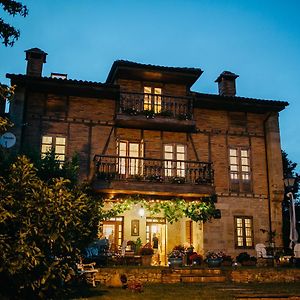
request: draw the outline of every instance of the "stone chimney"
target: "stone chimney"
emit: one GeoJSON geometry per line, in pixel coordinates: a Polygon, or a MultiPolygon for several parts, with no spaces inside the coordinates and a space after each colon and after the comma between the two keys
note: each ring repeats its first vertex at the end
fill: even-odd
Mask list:
{"type": "Polygon", "coordinates": [[[236,88],[235,79],[240,76],[228,71],[223,71],[215,81],[216,83],[217,81],[218,85],[219,95],[226,96],[235,96],[236,94],[236,88]]]}
{"type": "Polygon", "coordinates": [[[26,75],[33,76],[41,77],[42,76],[43,64],[46,63],[46,59],[47,53],[38,48],[33,48],[25,51],[26,55],[27,65],[26,75]]]}

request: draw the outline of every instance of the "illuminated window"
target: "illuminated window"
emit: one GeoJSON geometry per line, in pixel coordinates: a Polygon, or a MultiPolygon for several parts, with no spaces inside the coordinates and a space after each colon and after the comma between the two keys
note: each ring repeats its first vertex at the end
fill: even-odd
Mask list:
{"type": "Polygon", "coordinates": [[[144,110],[151,110],[155,112],[153,113],[160,113],[161,111],[162,102],[161,99],[162,89],[160,88],[156,88],[144,86],[144,110]]]}
{"type": "Polygon", "coordinates": [[[235,217],[235,235],[236,247],[239,248],[253,248],[253,221],[252,217],[235,217]]]}
{"type": "Polygon", "coordinates": [[[185,169],[186,148],[185,145],[179,144],[165,144],[164,146],[165,172],[165,176],[167,177],[176,176],[181,177],[185,177],[186,170],[185,169]]]}
{"type": "Polygon", "coordinates": [[[63,137],[47,136],[43,136],[42,139],[41,152],[41,156],[44,157],[45,157],[46,153],[52,150],[53,148],[55,155],[56,159],[60,161],[62,164],[65,160],[65,155],[66,139],[63,137]]]}
{"type": "Polygon", "coordinates": [[[251,192],[251,183],[250,160],[250,156],[249,149],[237,148],[229,148],[229,160],[230,168],[229,168],[231,184],[231,191],[240,192],[251,192]]]}
{"type": "Polygon", "coordinates": [[[121,141],[119,142],[118,153],[119,158],[118,161],[118,166],[119,174],[128,175],[142,175],[143,164],[143,160],[141,159],[143,156],[143,144],[141,143],[135,142],[121,141]]]}

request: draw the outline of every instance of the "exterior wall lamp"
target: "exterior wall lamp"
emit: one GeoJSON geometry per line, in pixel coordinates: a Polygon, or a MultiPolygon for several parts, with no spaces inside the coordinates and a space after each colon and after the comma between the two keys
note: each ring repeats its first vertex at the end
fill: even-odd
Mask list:
{"type": "Polygon", "coordinates": [[[141,218],[145,215],[145,211],[144,208],[141,207],[138,211],[138,213],[141,218]]]}
{"type": "Polygon", "coordinates": [[[295,182],[295,178],[290,176],[285,178],[284,179],[284,184],[288,193],[285,195],[289,198],[290,202],[289,205],[290,225],[290,236],[289,234],[290,244],[289,246],[292,250],[294,246],[298,241],[298,233],[296,227],[296,221],[295,204],[293,192],[293,190],[295,182]]]}

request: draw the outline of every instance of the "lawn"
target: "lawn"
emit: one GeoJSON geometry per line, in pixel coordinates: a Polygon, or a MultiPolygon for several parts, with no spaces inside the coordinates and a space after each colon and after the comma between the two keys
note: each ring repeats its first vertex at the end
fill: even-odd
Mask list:
{"type": "Polygon", "coordinates": [[[237,295],[245,294],[249,295],[258,294],[269,294],[276,295],[280,294],[289,295],[295,295],[300,296],[300,283],[282,283],[248,284],[219,283],[201,284],[159,284],[145,285],[143,293],[138,293],[117,288],[108,288],[101,285],[95,288],[84,288],[77,292],[70,298],[74,300],[80,299],[97,300],[95,299],[107,300],[112,299],[121,300],[125,299],[162,300],[201,299],[217,300],[232,299],[237,295]]]}

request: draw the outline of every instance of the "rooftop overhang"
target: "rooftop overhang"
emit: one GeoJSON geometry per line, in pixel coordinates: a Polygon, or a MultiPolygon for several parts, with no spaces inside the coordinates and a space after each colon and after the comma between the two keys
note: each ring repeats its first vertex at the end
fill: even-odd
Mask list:
{"type": "Polygon", "coordinates": [[[194,104],[194,108],[201,108],[217,110],[238,111],[258,113],[272,112],[279,112],[285,109],[285,107],[289,105],[289,103],[285,101],[269,100],[258,99],[233,96],[223,96],[219,95],[198,93],[194,92],[193,94],[195,99],[194,104]]]}
{"type": "Polygon", "coordinates": [[[154,82],[180,84],[185,85],[189,88],[196,82],[203,72],[200,68],[186,68],[168,67],[142,64],[126,61],[115,61],[112,66],[107,78],[106,83],[114,83],[118,79],[125,79],[154,82]]]}
{"type": "Polygon", "coordinates": [[[99,97],[110,99],[117,99],[119,96],[119,86],[110,84],[106,84],[94,82],[77,80],[63,79],[54,78],[46,77],[41,77],[31,76],[20,74],[6,74],[7,78],[11,79],[11,85],[16,85],[19,87],[25,87],[29,91],[49,93],[58,93],[64,95],[66,95],[92,97],[98,98],[99,97]]]}

